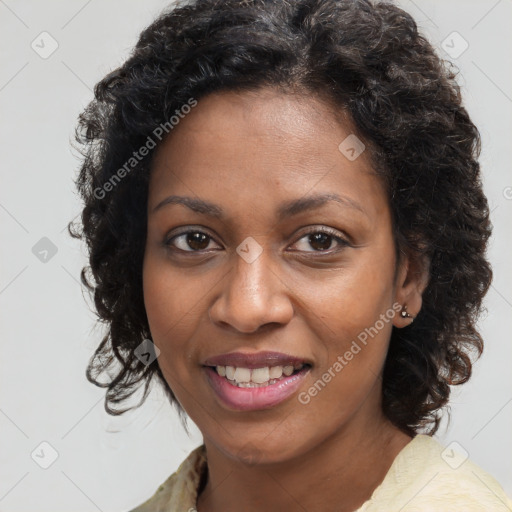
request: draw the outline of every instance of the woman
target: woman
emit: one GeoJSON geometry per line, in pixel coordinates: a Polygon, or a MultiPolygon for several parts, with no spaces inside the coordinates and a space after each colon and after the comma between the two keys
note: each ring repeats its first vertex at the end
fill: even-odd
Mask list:
{"type": "Polygon", "coordinates": [[[70,233],[87,241],[93,282],[85,267],[81,278],[94,294],[98,315],[110,328],[87,368],[89,381],[107,388],[106,407],[111,414],[144,383],[143,401],[155,374],[182,415],[187,414],[200,428],[205,440],[146,502],[132,511],[340,511],[510,510],[512,503],[495,480],[469,460],[433,439],[452,386],[466,382],[471,374],[473,352],[480,356],[484,345],[475,325],[492,273],[484,254],[492,227],[478,169],[479,134],[463,106],[454,74],[442,63],[408,14],[393,5],[359,0],[258,1],[254,0],[200,0],[177,5],[144,30],[130,58],[95,87],[95,99],[81,116],[78,135],[85,156],[77,184],[85,203],[81,228],[70,233]],[[112,379],[106,385],[98,377],[106,370],[112,379]]]}

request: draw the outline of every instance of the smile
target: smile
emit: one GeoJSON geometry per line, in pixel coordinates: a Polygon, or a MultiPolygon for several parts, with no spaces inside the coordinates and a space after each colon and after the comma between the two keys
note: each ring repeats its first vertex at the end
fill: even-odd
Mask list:
{"type": "Polygon", "coordinates": [[[211,387],[223,405],[231,409],[246,411],[271,408],[284,401],[296,392],[301,385],[311,368],[309,364],[301,363],[294,365],[264,367],[251,369],[242,367],[224,366],[204,367],[211,387]]]}
{"type": "Polygon", "coordinates": [[[246,388],[251,387],[264,387],[275,383],[298,372],[306,365],[302,363],[298,363],[294,365],[278,366],[265,367],[252,369],[240,367],[216,365],[215,369],[220,376],[225,378],[233,385],[246,388]]]}

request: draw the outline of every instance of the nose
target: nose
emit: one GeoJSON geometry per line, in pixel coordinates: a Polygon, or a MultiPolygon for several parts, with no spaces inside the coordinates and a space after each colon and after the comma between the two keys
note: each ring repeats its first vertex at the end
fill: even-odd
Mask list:
{"type": "Polygon", "coordinates": [[[221,282],[222,289],[220,295],[216,298],[209,311],[211,321],[224,328],[229,327],[243,333],[253,333],[270,324],[286,325],[293,316],[294,311],[288,288],[279,276],[277,271],[272,267],[265,250],[257,259],[249,263],[236,254],[232,270],[226,274],[225,278],[221,282]]]}

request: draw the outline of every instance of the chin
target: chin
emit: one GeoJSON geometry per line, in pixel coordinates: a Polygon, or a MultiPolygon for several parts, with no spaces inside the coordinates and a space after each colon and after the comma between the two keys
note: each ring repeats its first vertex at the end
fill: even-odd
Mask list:
{"type": "Polygon", "coordinates": [[[300,442],[289,436],[285,438],[272,436],[270,433],[267,438],[259,439],[254,438],[237,436],[227,440],[225,444],[221,441],[215,443],[216,447],[228,457],[247,466],[252,466],[276,464],[285,462],[298,456],[307,451],[308,447],[304,446],[304,437],[301,436],[300,442]]]}

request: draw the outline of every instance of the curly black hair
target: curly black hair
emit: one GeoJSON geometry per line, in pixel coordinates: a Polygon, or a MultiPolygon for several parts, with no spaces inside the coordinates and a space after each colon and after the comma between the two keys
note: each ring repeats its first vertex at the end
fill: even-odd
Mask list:
{"type": "Polygon", "coordinates": [[[450,394],[450,386],[466,382],[472,374],[473,356],[480,357],[484,343],[475,325],[493,275],[485,254],[491,231],[488,204],[482,188],[479,163],[480,135],[463,105],[455,67],[438,56],[410,15],[391,3],[365,0],[197,0],[174,4],[143,31],[128,60],[95,85],[94,98],[79,117],[76,138],[83,161],[75,184],[84,203],[80,225],[70,222],[67,228],[72,236],[86,241],[90,266],[83,267],[80,278],[93,297],[98,318],[106,324],[107,332],[90,360],[85,374],[91,382],[106,389],[105,410],[114,415],[130,410],[117,407],[145,384],[139,407],[146,398],[152,377],[156,374],[172,402],[181,410],[156,361],[146,366],[134,353],[143,340],[151,338],[142,293],[142,265],[146,236],[148,183],[154,151],[137,151],[152,142],[158,144],[163,125],[170,132],[169,118],[180,113],[183,106],[215,91],[248,91],[266,87],[321,96],[339,111],[348,113],[359,137],[366,143],[374,166],[387,186],[397,255],[409,254],[429,262],[429,280],[423,295],[423,306],[413,324],[402,329],[393,328],[383,373],[382,400],[384,414],[405,433],[436,433],[450,394]],[[106,371],[111,381],[102,383],[98,377],[106,371]]]}

